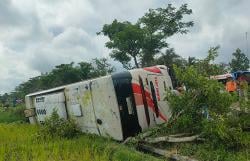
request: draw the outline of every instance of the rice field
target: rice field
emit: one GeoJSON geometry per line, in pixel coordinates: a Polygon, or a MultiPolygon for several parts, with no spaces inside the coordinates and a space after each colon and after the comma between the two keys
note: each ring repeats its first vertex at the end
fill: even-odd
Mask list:
{"type": "Polygon", "coordinates": [[[141,153],[132,148],[119,144],[113,141],[96,136],[92,135],[82,135],[77,138],[71,139],[70,140],[66,139],[42,140],[38,139],[37,138],[36,134],[38,130],[38,127],[34,125],[24,124],[15,124],[17,123],[8,124],[0,123],[0,161],[52,161],[56,160],[65,161],[108,161],[112,160],[117,161],[137,161],[141,160],[148,161],[155,161],[160,160],[149,155],[141,153]]]}

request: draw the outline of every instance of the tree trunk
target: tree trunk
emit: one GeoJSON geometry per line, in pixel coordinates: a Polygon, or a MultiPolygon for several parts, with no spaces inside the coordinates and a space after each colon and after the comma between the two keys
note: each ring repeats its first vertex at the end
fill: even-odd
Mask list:
{"type": "Polygon", "coordinates": [[[133,57],[135,64],[136,68],[139,68],[139,64],[138,64],[136,56],[133,56],[133,57]]]}

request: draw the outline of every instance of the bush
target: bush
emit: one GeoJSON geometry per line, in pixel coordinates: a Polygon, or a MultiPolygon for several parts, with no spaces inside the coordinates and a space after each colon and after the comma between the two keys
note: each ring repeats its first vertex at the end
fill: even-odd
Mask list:
{"type": "Polygon", "coordinates": [[[242,147],[245,147],[249,145],[249,141],[246,141],[245,138],[245,134],[244,134],[240,125],[241,124],[236,125],[232,125],[231,122],[233,121],[228,118],[221,115],[217,115],[216,117],[213,117],[213,120],[204,120],[202,124],[203,124],[203,135],[207,140],[208,143],[216,147],[221,146],[229,148],[229,149],[234,148],[234,150],[236,150],[242,147]]]}
{"type": "Polygon", "coordinates": [[[80,133],[80,129],[79,129],[74,120],[70,119],[66,120],[62,118],[60,118],[56,110],[54,110],[51,116],[45,120],[44,124],[41,127],[38,133],[38,136],[46,139],[47,138],[53,138],[57,137],[62,138],[71,138],[75,137],[80,133]]]}
{"type": "MultiPolygon", "coordinates": [[[[236,100],[235,95],[229,93],[224,91],[224,86],[215,80],[211,80],[202,75],[198,73],[197,69],[193,67],[188,67],[185,69],[175,68],[176,75],[179,81],[185,84],[187,88],[187,90],[179,96],[177,96],[169,92],[166,98],[170,104],[172,111],[172,117],[169,122],[167,126],[171,133],[201,133],[207,142],[213,146],[222,146],[230,149],[232,147],[236,149],[243,147],[250,145],[245,136],[248,135],[243,132],[243,128],[248,126],[249,114],[242,119],[240,115],[235,115],[231,112],[230,105],[236,100]]],[[[249,108],[247,104],[244,106],[249,108]]]]}
{"type": "Polygon", "coordinates": [[[211,118],[210,113],[226,114],[230,109],[229,107],[234,100],[235,100],[234,96],[233,96],[226,92],[224,92],[224,86],[215,80],[211,80],[199,74],[195,67],[189,67],[186,69],[175,68],[175,72],[177,77],[180,82],[184,83],[187,88],[187,90],[179,96],[177,96],[169,92],[167,96],[167,99],[171,106],[173,114],[173,118],[181,113],[181,114],[176,121],[174,125],[179,127],[176,129],[184,130],[190,132],[194,132],[202,130],[202,121],[205,119],[211,118]]]}

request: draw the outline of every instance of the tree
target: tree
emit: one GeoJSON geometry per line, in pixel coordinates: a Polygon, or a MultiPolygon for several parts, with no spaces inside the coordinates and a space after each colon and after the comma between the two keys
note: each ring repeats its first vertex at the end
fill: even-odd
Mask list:
{"type": "Polygon", "coordinates": [[[140,18],[136,24],[131,24],[133,23],[127,21],[123,22],[119,22],[115,20],[110,24],[105,24],[102,29],[103,30],[97,34],[102,34],[108,37],[109,41],[105,44],[107,48],[112,49],[110,56],[116,60],[122,63],[124,67],[128,68],[132,67],[131,66],[130,62],[132,58],[137,69],[141,64],[142,67],[152,65],[155,63],[155,58],[156,54],[160,53],[162,49],[167,47],[166,38],[167,38],[177,33],[187,33],[189,27],[193,26],[193,22],[189,21],[187,22],[183,21],[183,16],[191,14],[192,10],[187,8],[186,4],[182,5],[178,10],[170,4],[165,8],[151,9],[141,18],[140,18]]]}
{"type": "Polygon", "coordinates": [[[56,66],[56,68],[52,70],[52,71],[51,75],[47,75],[53,77],[53,86],[59,86],[71,83],[76,82],[80,80],[80,76],[77,69],[73,67],[74,63],[72,62],[69,64],[63,64],[56,66]]]}
{"type": "Polygon", "coordinates": [[[118,61],[122,63],[125,68],[129,68],[131,66],[129,63],[131,59],[132,58],[136,67],[139,68],[138,58],[142,47],[143,37],[143,32],[139,25],[134,25],[129,22],[119,22],[115,20],[110,24],[108,24],[104,25],[102,31],[97,34],[104,34],[104,35],[109,37],[110,41],[107,42],[106,45],[109,49],[112,49],[112,53],[110,54],[111,58],[113,58],[118,61]]]}
{"type": "Polygon", "coordinates": [[[249,69],[250,67],[249,62],[250,64],[249,60],[245,54],[241,52],[241,51],[238,47],[235,52],[232,54],[234,58],[231,61],[230,66],[232,71],[245,70],[249,69]]]}
{"type": "Polygon", "coordinates": [[[81,80],[89,79],[90,78],[94,77],[93,71],[94,73],[94,68],[92,64],[88,62],[81,62],[77,64],[80,66],[77,67],[79,71],[81,80]]]}
{"type": "Polygon", "coordinates": [[[171,133],[169,134],[178,133],[198,133],[204,140],[207,145],[214,148],[219,147],[222,145],[223,149],[242,148],[243,150],[247,146],[249,146],[249,139],[241,139],[246,137],[242,130],[245,126],[245,119],[249,121],[249,113],[247,118],[244,117],[244,121],[240,121],[239,118],[245,115],[240,115],[234,114],[233,109],[229,107],[236,99],[235,95],[227,92],[221,92],[226,90],[225,89],[224,85],[215,80],[209,79],[203,75],[199,71],[200,69],[194,66],[190,66],[186,68],[182,68],[174,67],[177,78],[186,86],[187,90],[180,95],[177,95],[171,92],[167,93],[167,99],[170,106],[172,110],[172,115],[165,127],[162,127],[157,131],[163,135],[162,133],[171,133]]]}
{"type": "Polygon", "coordinates": [[[216,75],[225,73],[225,66],[224,66],[220,64],[214,64],[213,61],[218,57],[219,53],[219,50],[220,46],[218,45],[214,47],[210,47],[209,51],[208,49],[208,54],[206,58],[205,59],[197,60],[196,61],[193,65],[196,67],[199,73],[200,74],[204,76],[208,77],[212,75],[216,75]]]}
{"type": "Polygon", "coordinates": [[[0,95],[0,102],[3,106],[4,105],[8,104],[9,95],[10,94],[6,93],[2,95],[0,95]]]}
{"type": "Polygon", "coordinates": [[[0,103],[5,104],[12,104],[11,100],[18,98],[24,99],[24,96],[29,93],[36,92],[40,90],[43,90],[55,87],[72,83],[92,78],[102,76],[109,74],[114,71],[114,67],[109,64],[107,59],[105,58],[96,58],[89,62],[81,62],[76,65],[75,66],[73,62],[68,64],[62,64],[57,66],[50,72],[45,73],[33,78],[31,78],[27,81],[22,83],[15,88],[15,91],[10,94],[6,94],[2,96],[0,96],[0,103]]]}
{"type": "Polygon", "coordinates": [[[99,58],[101,59],[96,58],[92,60],[94,61],[93,62],[92,65],[94,69],[93,73],[93,77],[104,76],[111,73],[115,71],[115,68],[109,64],[107,59],[105,58],[99,58]]]}
{"type": "Polygon", "coordinates": [[[195,64],[197,60],[195,57],[191,57],[189,56],[187,60],[187,65],[190,66],[195,64]]]}
{"type": "Polygon", "coordinates": [[[174,73],[173,66],[176,65],[178,67],[182,67],[186,66],[187,62],[186,60],[179,55],[175,53],[174,49],[172,48],[168,49],[167,49],[164,54],[163,54],[158,58],[156,59],[156,63],[159,64],[166,65],[169,69],[169,74],[171,78],[173,86],[174,87],[178,86],[177,85],[177,80],[174,73]]]}
{"type": "Polygon", "coordinates": [[[167,49],[163,55],[162,53],[160,57],[156,59],[157,64],[160,64],[165,65],[170,68],[173,68],[174,63],[177,67],[182,67],[186,65],[187,63],[187,61],[179,55],[175,53],[174,49],[172,48],[168,49],[167,49]]]}
{"type": "Polygon", "coordinates": [[[162,49],[167,47],[166,39],[171,36],[177,33],[179,33],[184,34],[188,32],[188,28],[192,26],[193,26],[193,21],[186,21],[188,22],[183,21],[183,17],[184,15],[188,15],[192,13],[192,10],[187,8],[187,4],[183,4],[179,9],[177,9],[170,4],[167,4],[169,5],[165,8],[150,9],[142,18],[140,18],[138,22],[142,28],[144,32],[144,37],[143,50],[142,48],[143,54],[141,60],[142,66],[148,66],[152,65],[154,60],[154,56],[159,53],[162,49]]]}

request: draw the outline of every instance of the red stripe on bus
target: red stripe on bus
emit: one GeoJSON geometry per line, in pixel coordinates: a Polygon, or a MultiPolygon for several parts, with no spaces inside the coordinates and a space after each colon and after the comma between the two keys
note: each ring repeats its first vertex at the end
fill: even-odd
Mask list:
{"type": "MultiPolygon", "coordinates": [[[[141,89],[140,85],[133,83],[132,82],[132,87],[135,98],[135,101],[137,106],[142,105],[143,105],[141,89]],[[140,97],[137,96],[141,95],[140,96],[140,97]]],[[[153,112],[156,113],[154,106],[155,108],[153,101],[151,97],[151,94],[149,92],[145,90],[145,93],[148,105],[153,112]]],[[[167,121],[167,119],[159,110],[159,115],[162,120],[167,121]]]]}
{"type": "Polygon", "coordinates": [[[143,68],[144,70],[155,73],[162,73],[160,69],[157,67],[145,67],[147,68],[143,68]]]}
{"type": "Polygon", "coordinates": [[[140,85],[133,83],[132,84],[132,88],[134,93],[139,94],[143,94],[141,93],[141,89],[140,85]]]}

